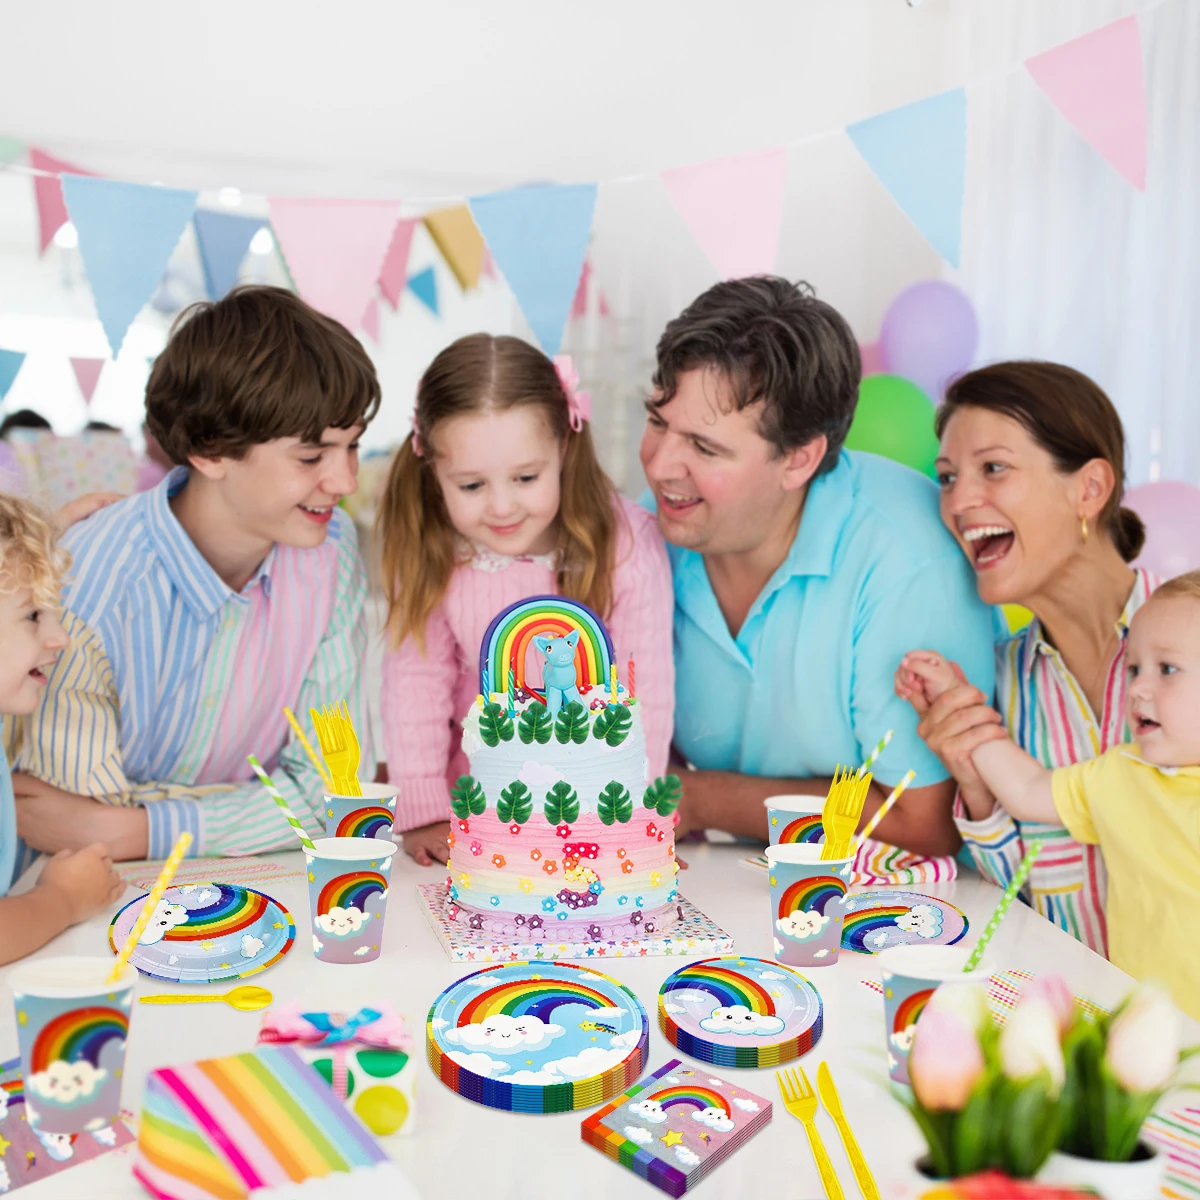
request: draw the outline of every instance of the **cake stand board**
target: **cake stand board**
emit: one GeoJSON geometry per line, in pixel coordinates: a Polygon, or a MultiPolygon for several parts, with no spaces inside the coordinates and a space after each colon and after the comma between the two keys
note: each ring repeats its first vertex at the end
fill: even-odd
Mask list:
{"type": "Polygon", "coordinates": [[[459,922],[452,922],[445,914],[446,887],[440,883],[417,885],[418,903],[451,961],[484,963],[514,961],[581,959],[605,959],[681,955],[696,957],[728,953],[733,947],[733,938],[681,895],[674,902],[682,909],[682,918],[661,936],[580,942],[545,940],[536,941],[488,942],[459,922]]]}

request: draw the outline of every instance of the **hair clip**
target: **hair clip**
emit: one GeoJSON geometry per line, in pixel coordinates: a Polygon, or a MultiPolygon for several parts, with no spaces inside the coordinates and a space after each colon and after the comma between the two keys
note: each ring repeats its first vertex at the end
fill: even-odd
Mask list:
{"type": "Polygon", "coordinates": [[[576,432],[581,432],[584,422],[590,420],[590,396],[588,392],[578,390],[579,375],[569,354],[554,357],[553,362],[561,384],[566,395],[570,427],[576,432]]]}
{"type": "Polygon", "coordinates": [[[412,440],[412,449],[414,454],[419,458],[423,458],[425,454],[423,443],[419,431],[414,427],[411,434],[412,440]]]}

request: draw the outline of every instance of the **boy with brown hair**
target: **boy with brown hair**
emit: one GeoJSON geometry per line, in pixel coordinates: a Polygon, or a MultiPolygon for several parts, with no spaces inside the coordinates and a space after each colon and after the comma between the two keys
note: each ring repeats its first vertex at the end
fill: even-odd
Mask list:
{"type": "Polygon", "coordinates": [[[323,784],[301,748],[289,740],[284,707],[299,711],[345,698],[364,741],[362,773],[373,772],[360,670],[365,648],[365,579],[352,524],[336,505],[356,488],[358,441],[381,400],[371,360],[351,333],[283,289],[244,286],[215,303],[196,304],[182,315],[152,370],[146,397],[148,427],[176,466],[158,487],[115,505],[66,535],[75,566],[65,596],[64,625],[72,643],[50,672],[46,696],[27,724],[13,779],[20,833],[30,846],[48,853],[103,839],[118,859],[164,857],[181,831],[191,831],[193,855],[248,854],[294,846],[294,836],[246,764],[251,752],[263,762],[301,821],[318,829],[323,784]]]}

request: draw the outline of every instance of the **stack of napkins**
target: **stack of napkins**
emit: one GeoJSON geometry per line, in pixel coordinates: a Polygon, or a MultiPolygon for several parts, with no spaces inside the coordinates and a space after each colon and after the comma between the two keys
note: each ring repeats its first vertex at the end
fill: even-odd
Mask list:
{"type": "Polygon", "coordinates": [[[155,1070],[147,1078],[134,1175],[158,1200],[195,1200],[305,1196],[386,1196],[398,1200],[416,1195],[399,1169],[392,1163],[366,1128],[341,1104],[322,1078],[289,1047],[262,1047],[250,1053],[155,1070]],[[307,1181],[323,1181],[319,1189],[307,1181]]]}
{"type": "Polygon", "coordinates": [[[744,1088],[725,1082],[703,1070],[684,1069],[679,1059],[673,1059],[582,1122],[582,1139],[675,1198],[695,1185],[772,1119],[772,1102],[744,1088]]]}

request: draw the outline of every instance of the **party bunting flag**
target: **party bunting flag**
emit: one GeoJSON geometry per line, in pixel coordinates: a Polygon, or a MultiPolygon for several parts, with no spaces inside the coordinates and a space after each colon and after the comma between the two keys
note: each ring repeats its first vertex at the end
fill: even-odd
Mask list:
{"type": "Polygon", "coordinates": [[[530,186],[474,197],[469,201],[471,212],[495,260],[545,354],[557,355],[581,274],[589,240],[597,193],[596,184],[530,186]]]}
{"type": "Polygon", "coordinates": [[[403,219],[397,222],[378,280],[381,291],[393,310],[397,309],[407,278],[407,265],[413,234],[417,224],[417,219],[403,219]]]}
{"type": "Polygon", "coordinates": [[[959,266],[966,158],[966,92],[961,87],[883,113],[848,126],[846,131],[864,160],[926,240],[950,265],[959,266]]]}
{"type": "Polygon", "coordinates": [[[197,209],[193,219],[207,293],[211,300],[220,300],[237,284],[241,265],[248,251],[251,240],[266,223],[263,219],[211,210],[197,209]]]}
{"type": "Polygon", "coordinates": [[[494,260],[485,245],[480,274],[482,278],[493,280],[497,278],[494,260]]]}
{"type": "Polygon", "coordinates": [[[468,207],[462,205],[429,214],[424,218],[425,225],[446,262],[464,291],[477,286],[482,267],[485,250],[484,241],[468,207]]]}
{"type": "Polygon", "coordinates": [[[96,307],[114,358],[118,355],[128,329],[161,280],[173,252],[196,207],[197,191],[151,186],[64,174],[61,179],[67,210],[79,234],[79,248],[96,307]]]}
{"type": "Polygon", "coordinates": [[[778,247],[786,169],[786,149],[779,148],[715,160],[662,172],[662,178],[669,195],[698,244],[724,279],[773,273],[778,247]]]}
{"type": "Polygon", "coordinates": [[[25,353],[0,348],[0,401],[3,401],[15,380],[26,357],[25,353]]]}
{"type": "MultiPolygon", "coordinates": [[[[584,317],[587,312],[587,295],[592,269],[590,260],[585,259],[577,290],[572,304],[571,313],[572,318],[584,317]]],[[[606,317],[611,314],[605,293],[601,289],[598,294],[598,307],[600,317],[606,317]]]]}
{"type": "Polygon", "coordinates": [[[430,310],[435,315],[439,315],[439,304],[435,273],[433,267],[429,267],[408,279],[408,286],[413,292],[430,310]]]}
{"type": "Polygon", "coordinates": [[[90,404],[106,360],[102,359],[80,358],[72,357],[70,361],[86,404],[90,404]]]}
{"type": "Polygon", "coordinates": [[[397,222],[398,201],[377,200],[282,198],[268,198],[272,227],[297,290],[306,301],[352,330],[359,328],[364,311],[376,285],[397,222]]]}
{"type": "Polygon", "coordinates": [[[379,301],[377,296],[372,296],[368,303],[361,320],[361,329],[378,345],[380,341],[380,320],[379,301]]]}
{"type": "Polygon", "coordinates": [[[20,139],[0,134],[0,164],[12,162],[25,151],[25,145],[20,139]]]}
{"type": "Polygon", "coordinates": [[[1084,138],[1127,180],[1139,189],[1145,191],[1147,151],[1147,107],[1139,23],[1134,14],[1026,60],[1025,65],[1035,83],[1084,138]]]}
{"type": "Polygon", "coordinates": [[[54,173],[34,176],[34,187],[39,219],[40,243],[40,252],[44,253],[57,231],[68,219],[67,207],[64,201],[62,184],[58,176],[65,173],[91,177],[92,173],[51,155],[37,148],[31,147],[29,153],[31,167],[39,171],[54,173]]]}

